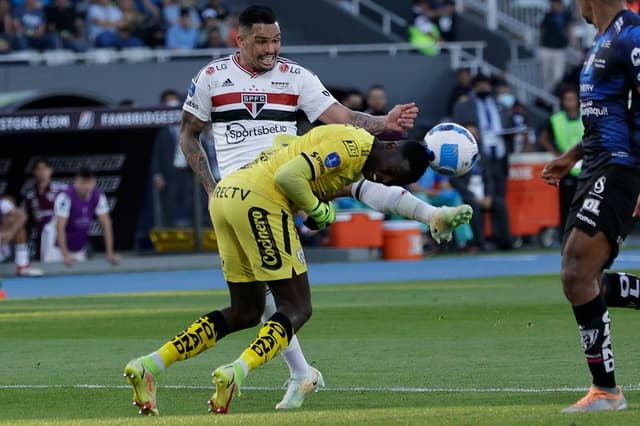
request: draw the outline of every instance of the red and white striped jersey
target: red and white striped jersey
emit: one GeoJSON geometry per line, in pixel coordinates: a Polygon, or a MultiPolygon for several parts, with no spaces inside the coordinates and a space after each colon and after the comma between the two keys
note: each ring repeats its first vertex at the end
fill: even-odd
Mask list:
{"type": "Polygon", "coordinates": [[[297,130],[296,115],[297,110],[304,111],[311,122],[315,121],[324,111],[337,101],[324,86],[316,75],[292,61],[279,57],[274,68],[266,72],[255,73],[243,68],[235,54],[211,62],[201,69],[191,83],[183,109],[204,121],[212,121],[215,147],[219,170],[222,177],[256,159],[259,153],[271,147],[273,138],[277,134],[286,133],[295,135],[297,130]]]}

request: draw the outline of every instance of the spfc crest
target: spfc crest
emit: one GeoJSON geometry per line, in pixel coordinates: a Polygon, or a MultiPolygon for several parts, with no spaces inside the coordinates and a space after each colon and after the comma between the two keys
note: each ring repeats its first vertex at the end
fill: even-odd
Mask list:
{"type": "Polygon", "coordinates": [[[267,94],[242,94],[242,102],[245,107],[249,112],[254,119],[256,118],[264,106],[267,102],[267,94]]]}

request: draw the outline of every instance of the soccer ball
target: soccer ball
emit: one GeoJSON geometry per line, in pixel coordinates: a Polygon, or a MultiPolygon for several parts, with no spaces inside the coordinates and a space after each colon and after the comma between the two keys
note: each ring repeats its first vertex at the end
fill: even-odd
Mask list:
{"type": "Polygon", "coordinates": [[[479,157],[478,145],[472,134],[466,129],[459,124],[447,122],[439,124],[434,127],[425,135],[424,140],[428,148],[433,152],[435,156],[434,160],[430,162],[430,167],[439,174],[450,176],[461,176],[469,172],[476,163],[479,157]]]}

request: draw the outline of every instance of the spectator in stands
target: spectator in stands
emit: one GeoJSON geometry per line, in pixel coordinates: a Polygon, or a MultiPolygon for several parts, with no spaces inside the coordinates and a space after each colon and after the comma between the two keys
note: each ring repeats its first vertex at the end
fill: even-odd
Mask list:
{"type": "Polygon", "coordinates": [[[211,27],[202,34],[205,38],[203,43],[198,47],[205,48],[226,48],[228,47],[221,34],[220,30],[217,26],[215,27],[211,27]]]}
{"type": "Polygon", "coordinates": [[[535,139],[535,135],[529,126],[528,112],[524,105],[518,101],[511,86],[504,80],[498,80],[495,84],[495,95],[497,104],[503,108],[507,118],[506,124],[508,128],[504,130],[504,135],[508,145],[509,152],[513,153],[530,152],[534,151],[535,139]]]}
{"type": "Polygon", "coordinates": [[[33,182],[27,185],[23,192],[23,200],[21,204],[27,215],[27,221],[26,226],[30,242],[34,249],[35,254],[34,259],[41,259],[42,232],[45,225],[53,218],[53,207],[55,198],[67,185],[52,180],[53,170],[49,162],[46,158],[40,157],[33,160],[31,169],[33,176],[33,182]]]}
{"type": "Polygon", "coordinates": [[[437,25],[441,38],[445,41],[451,41],[455,40],[455,25],[456,19],[455,4],[455,0],[426,0],[426,14],[432,22],[433,22],[437,25]]]}
{"type": "Polygon", "coordinates": [[[199,28],[201,25],[200,15],[199,13],[190,0],[163,0],[163,7],[162,11],[166,27],[169,28],[175,25],[179,25],[182,9],[186,8],[189,10],[190,18],[192,24],[195,28],[199,28]]]}
{"type": "Polygon", "coordinates": [[[15,250],[14,258],[16,265],[16,272],[18,276],[43,276],[42,270],[31,266],[29,262],[29,252],[27,242],[27,233],[24,226],[26,221],[26,215],[24,211],[18,208],[10,197],[5,196],[0,199],[0,263],[10,257],[11,253],[11,245],[13,245],[15,250]]]}
{"type": "Polygon", "coordinates": [[[0,55],[8,53],[11,51],[14,45],[14,35],[12,18],[11,11],[11,4],[9,0],[0,0],[0,55]]]}
{"type": "Polygon", "coordinates": [[[484,168],[492,180],[491,192],[486,193],[491,197],[491,215],[493,236],[499,249],[509,250],[513,248],[512,238],[509,226],[509,220],[506,202],[506,191],[508,172],[508,148],[505,140],[502,136],[504,129],[508,127],[508,120],[507,111],[497,103],[492,93],[491,78],[482,74],[477,74],[473,81],[473,90],[468,100],[455,105],[453,113],[453,121],[475,125],[479,129],[481,137],[480,152],[484,160],[484,168]]]}
{"type": "Polygon", "coordinates": [[[239,33],[239,29],[238,14],[231,14],[227,20],[228,28],[226,36],[226,42],[229,47],[238,47],[237,38],[239,33]]]}
{"type": "Polygon", "coordinates": [[[364,112],[372,115],[378,116],[387,115],[387,99],[386,92],[384,86],[380,85],[373,85],[368,89],[367,94],[366,102],[367,108],[364,112]]]}
{"type": "Polygon", "coordinates": [[[109,0],[97,0],[89,6],[87,12],[87,23],[89,39],[98,47],[115,45],[117,37],[117,28],[121,25],[123,17],[120,9],[109,0]]]}
{"type": "Polygon", "coordinates": [[[45,9],[48,31],[53,34],[57,34],[59,38],[58,44],[64,48],[73,50],[75,52],[84,52],[89,48],[84,32],[84,23],[69,0],[54,0],[52,4],[45,9]]]}
{"type": "Polygon", "coordinates": [[[208,0],[203,4],[199,6],[199,9],[203,10],[203,13],[208,10],[215,13],[215,18],[220,21],[225,21],[228,17],[230,13],[229,7],[224,3],[219,0],[208,0]]]}
{"type": "MultiPolygon", "coordinates": [[[[153,187],[159,200],[160,213],[155,215],[162,221],[156,226],[173,227],[188,226],[192,225],[194,198],[194,182],[193,175],[179,146],[179,125],[174,125],[159,130],[154,143],[151,166],[153,187]]],[[[183,101],[182,96],[175,90],[169,89],[162,92],[160,99],[161,105],[179,108],[183,101]]]]}
{"type": "Polygon", "coordinates": [[[218,23],[216,12],[212,9],[205,9],[202,13],[202,28],[199,35],[198,47],[205,48],[226,48],[227,44],[222,36],[218,23]]]}
{"type": "Polygon", "coordinates": [[[365,107],[365,103],[363,93],[356,89],[350,89],[345,92],[344,96],[340,99],[340,103],[345,106],[355,111],[363,111],[365,107]]]}
{"type": "Polygon", "coordinates": [[[13,27],[15,31],[16,45],[18,50],[31,49],[35,49],[42,50],[58,48],[58,39],[55,34],[47,32],[45,13],[41,4],[38,0],[25,0],[23,7],[18,10],[15,15],[13,21],[13,27]]]}
{"type": "MultiPolygon", "coordinates": [[[[490,211],[492,203],[490,194],[493,192],[491,178],[483,166],[485,160],[481,157],[471,171],[465,175],[460,177],[451,178],[450,183],[460,194],[464,203],[472,206],[475,211],[470,223],[473,237],[469,244],[470,251],[487,251],[487,246],[485,239],[485,212],[490,211]]],[[[464,125],[474,136],[479,143],[481,143],[481,139],[479,130],[477,126],[472,124],[464,125]]]]}
{"type": "Polygon", "coordinates": [[[437,26],[429,16],[429,6],[427,0],[414,0],[414,4],[412,8],[412,12],[414,16],[413,24],[408,28],[409,42],[416,47],[417,50],[426,55],[431,56],[437,54],[437,42],[441,40],[440,32],[437,26]]]}
{"type": "Polygon", "coordinates": [[[452,115],[454,105],[459,102],[466,100],[468,96],[472,89],[472,83],[473,77],[470,68],[461,68],[456,71],[457,82],[450,94],[447,104],[447,115],[450,116],[452,115]]]}
{"type": "MultiPolygon", "coordinates": [[[[540,143],[547,151],[557,156],[567,151],[583,139],[584,129],[580,113],[579,94],[576,87],[566,87],[561,96],[561,110],[552,115],[540,134],[540,143]]],[[[562,237],[570,205],[576,189],[580,168],[578,164],[577,166],[559,182],[560,226],[559,236],[562,237]]]]}
{"type": "Polygon", "coordinates": [[[550,0],[550,10],[545,14],[540,27],[540,42],[539,55],[542,65],[542,74],[543,86],[545,90],[552,91],[556,83],[563,77],[566,66],[566,50],[570,43],[570,37],[572,17],[571,13],[565,8],[561,0],[550,0]]]}
{"type": "Polygon", "coordinates": [[[68,266],[72,266],[74,262],[86,260],[86,251],[90,231],[94,218],[97,217],[103,231],[106,257],[114,266],[120,262],[120,258],[113,250],[113,232],[111,220],[109,214],[109,206],[105,194],[96,186],[97,180],[90,170],[82,169],[77,172],[72,185],[70,185],[56,196],[54,203],[54,216],[50,222],[45,225],[42,235],[42,247],[41,257],[43,262],[63,262],[68,266]]]}
{"type": "Polygon", "coordinates": [[[172,25],[167,32],[166,41],[166,47],[170,49],[185,51],[191,50],[196,47],[198,39],[198,30],[191,20],[189,8],[183,8],[180,12],[180,18],[177,25],[172,25]]]}
{"type": "MultiPolygon", "coordinates": [[[[427,168],[425,174],[416,182],[407,187],[416,196],[424,201],[437,207],[444,206],[456,207],[464,203],[460,194],[456,189],[452,187],[448,178],[435,172],[431,168],[427,168]]],[[[465,247],[473,238],[472,228],[468,223],[457,228],[453,231],[456,246],[461,249],[465,247]]],[[[422,224],[422,231],[425,236],[429,236],[429,230],[427,226],[422,224]]]]}
{"type": "Polygon", "coordinates": [[[117,0],[117,3],[122,13],[122,21],[119,27],[127,33],[139,40],[142,40],[144,33],[145,15],[138,9],[134,0],[117,0]]]}
{"type": "MultiPolygon", "coordinates": [[[[364,112],[376,116],[386,115],[388,111],[386,91],[383,85],[372,85],[367,92],[366,103],[367,107],[364,112]]],[[[380,132],[375,135],[378,139],[385,141],[394,141],[408,138],[408,133],[406,132],[392,131],[389,130],[380,132]]]]}
{"type": "Polygon", "coordinates": [[[165,45],[165,35],[166,29],[162,17],[160,8],[161,4],[160,0],[136,0],[136,7],[142,14],[144,18],[143,22],[141,25],[140,36],[143,40],[145,45],[152,47],[160,47],[165,45]]]}

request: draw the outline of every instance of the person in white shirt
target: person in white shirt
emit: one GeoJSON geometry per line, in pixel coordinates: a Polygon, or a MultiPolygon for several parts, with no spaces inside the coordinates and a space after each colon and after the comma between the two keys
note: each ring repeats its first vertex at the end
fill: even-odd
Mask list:
{"type": "Polygon", "coordinates": [[[27,242],[27,234],[25,226],[27,217],[24,210],[17,208],[14,202],[7,197],[0,198],[0,262],[8,258],[11,254],[11,245],[14,244],[15,253],[14,257],[16,265],[16,272],[18,276],[35,277],[43,275],[43,270],[30,266],[29,259],[29,252],[27,242]]]}
{"type": "MultiPolygon", "coordinates": [[[[375,134],[386,130],[405,131],[412,128],[419,109],[413,103],[396,105],[386,115],[374,116],[349,109],[337,102],[315,74],[294,62],[279,56],[281,37],[280,28],[274,13],[268,6],[250,6],[239,15],[238,52],[210,62],[202,68],[192,80],[184,105],[180,136],[180,145],[188,163],[198,177],[209,197],[217,186],[205,151],[199,139],[202,131],[211,121],[219,172],[222,177],[261,157],[263,151],[271,147],[275,136],[284,134],[296,135],[298,131],[296,117],[297,111],[303,111],[311,123],[317,120],[327,123],[350,123],[375,134]]],[[[125,374],[134,391],[134,403],[143,415],[157,415],[155,379],[172,363],[198,354],[211,347],[217,338],[225,335],[218,330],[202,337],[181,333],[188,342],[178,359],[168,355],[167,345],[181,344],[174,339],[150,354],[133,359],[125,368],[125,374]]],[[[363,179],[336,196],[352,195],[377,210],[392,213],[430,223],[436,208],[422,202],[401,187],[389,187],[363,179]]],[[[280,409],[299,408],[307,395],[324,385],[323,375],[307,362],[295,335],[282,352],[290,370],[290,377],[285,395],[275,408],[280,409]]],[[[247,302],[242,285],[229,283],[233,315],[250,315],[241,307],[247,302]]],[[[273,295],[268,290],[262,319],[265,323],[277,310],[273,295]]],[[[204,330],[211,330],[212,316],[222,325],[226,321],[217,310],[200,318],[204,330]]],[[[251,322],[255,318],[242,318],[251,322]]]]}

